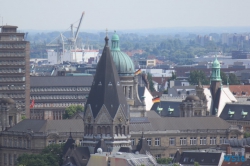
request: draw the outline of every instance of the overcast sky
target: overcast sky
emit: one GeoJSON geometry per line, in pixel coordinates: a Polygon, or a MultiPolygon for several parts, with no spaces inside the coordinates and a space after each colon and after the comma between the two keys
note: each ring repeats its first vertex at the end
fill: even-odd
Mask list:
{"type": "MultiPolygon", "coordinates": [[[[250,26],[250,0],[0,0],[0,17],[3,17],[3,24],[16,25],[22,29],[45,30],[66,30],[69,26],[80,18],[82,12],[85,11],[85,15],[82,22],[81,31],[93,29],[95,30],[114,29],[118,30],[123,29],[141,29],[156,28],[179,27],[212,26],[214,27],[227,26],[250,26]]],[[[2,18],[0,24],[2,24],[2,18]]]]}

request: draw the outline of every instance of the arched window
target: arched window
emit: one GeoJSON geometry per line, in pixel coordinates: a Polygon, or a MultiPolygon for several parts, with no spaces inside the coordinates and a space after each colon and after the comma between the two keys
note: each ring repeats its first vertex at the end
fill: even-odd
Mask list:
{"type": "Polygon", "coordinates": [[[123,134],[126,135],[125,126],[123,126],[123,134]]]}
{"type": "Polygon", "coordinates": [[[97,128],[97,134],[101,134],[101,127],[99,125],[97,128]]]}
{"type": "Polygon", "coordinates": [[[104,126],[102,126],[102,130],[101,134],[106,134],[106,127],[104,126]]]}
{"type": "Polygon", "coordinates": [[[118,135],[118,126],[115,126],[115,134],[118,135]]]}
{"type": "Polygon", "coordinates": [[[122,126],[119,127],[120,131],[120,135],[122,135],[123,131],[122,133],[122,126]]]}
{"type": "Polygon", "coordinates": [[[88,127],[86,125],[85,127],[85,134],[89,134],[88,131],[88,127]]]}
{"type": "Polygon", "coordinates": [[[107,126],[106,133],[106,134],[110,134],[110,126],[107,126]]]}
{"type": "Polygon", "coordinates": [[[93,126],[91,126],[90,129],[90,133],[92,136],[93,132],[93,126]]]}

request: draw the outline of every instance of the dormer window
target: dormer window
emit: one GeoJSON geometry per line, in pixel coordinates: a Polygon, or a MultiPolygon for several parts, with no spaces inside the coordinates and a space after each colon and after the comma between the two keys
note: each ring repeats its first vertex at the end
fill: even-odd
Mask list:
{"type": "Polygon", "coordinates": [[[108,86],[112,86],[112,84],[113,83],[109,82],[108,86]]]}
{"type": "Polygon", "coordinates": [[[244,119],[247,115],[248,113],[249,112],[244,112],[243,108],[241,114],[244,119]]]}
{"type": "Polygon", "coordinates": [[[117,85],[120,86],[120,82],[117,82],[117,85]]]}
{"type": "Polygon", "coordinates": [[[98,86],[101,86],[102,84],[103,83],[99,82],[98,86]]]}
{"type": "Polygon", "coordinates": [[[229,108],[228,114],[230,117],[234,117],[233,116],[235,113],[235,111],[231,111],[229,108]]]}
{"type": "Polygon", "coordinates": [[[168,110],[169,114],[172,114],[174,112],[174,108],[172,108],[169,106],[168,110]]]}

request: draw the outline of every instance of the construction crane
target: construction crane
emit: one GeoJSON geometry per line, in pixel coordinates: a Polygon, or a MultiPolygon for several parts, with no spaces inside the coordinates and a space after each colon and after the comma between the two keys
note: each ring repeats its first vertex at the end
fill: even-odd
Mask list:
{"type": "MultiPolygon", "coordinates": [[[[62,50],[62,54],[61,56],[64,56],[65,50],[66,49],[68,49],[72,51],[73,55],[73,59],[77,60],[76,59],[77,45],[76,45],[79,32],[85,12],[82,12],[81,18],[80,18],[75,34],[74,31],[74,23],[70,25],[71,33],[70,37],[68,38],[63,35],[64,32],[62,33],[48,44],[45,46],[50,47],[60,47],[62,50]],[[52,44],[54,41],[59,38],[60,38],[62,43],[56,43],[52,44]]],[[[63,58],[64,57],[60,57],[60,62],[63,58]]]]}

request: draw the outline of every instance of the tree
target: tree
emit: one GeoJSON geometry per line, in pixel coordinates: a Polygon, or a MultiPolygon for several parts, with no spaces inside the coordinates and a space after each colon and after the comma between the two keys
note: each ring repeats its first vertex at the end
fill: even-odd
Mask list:
{"type": "Polygon", "coordinates": [[[197,70],[193,70],[195,71],[191,71],[190,74],[189,79],[188,79],[190,84],[194,85],[198,85],[199,81],[202,83],[200,84],[207,85],[209,84],[209,80],[208,78],[203,71],[197,70]]]}
{"type": "Polygon", "coordinates": [[[72,117],[76,112],[83,112],[84,111],[84,107],[80,105],[75,105],[77,106],[74,105],[72,105],[70,106],[65,109],[65,113],[63,115],[63,119],[68,119],[72,117]]]}
{"type": "Polygon", "coordinates": [[[245,132],[244,134],[244,138],[246,138],[250,137],[250,133],[249,132],[245,132]]]}
{"type": "Polygon", "coordinates": [[[231,73],[229,75],[229,84],[232,85],[239,85],[240,83],[240,82],[235,74],[231,73]]]}
{"type": "Polygon", "coordinates": [[[62,146],[58,144],[52,144],[47,147],[39,154],[24,154],[18,157],[17,161],[19,166],[23,165],[24,166],[58,166],[62,165],[63,162],[62,157],[63,156],[62,153],[63,146],[62,146]]]}
{"type": "Polygon", "coordinates": [[[197,162],[194,162],[194,166],[199,166],[201,165],[197,162]]]}
{"type": "Polygon", "coordinates": [[[228,78],[226,74],[225,73],[221,71],[220,74],[222,80],[222,84],[225,85],[227,85],[228,78]]]}
{"type": "Polygon", "coordinates": [[[149,88],[151,92],[154,92],[155,91],[154,86],[154,84],[152,78],[152,74],[151,73],[147,73],[147,79],[149,83],[149,88]]]}
{"type": "Polygon", "coordinates": [[[171,158],[159,158],[158,160],[157,158],[157,163],[160,164],[169,164],[173,161],[172,160],[171,158]]]}

